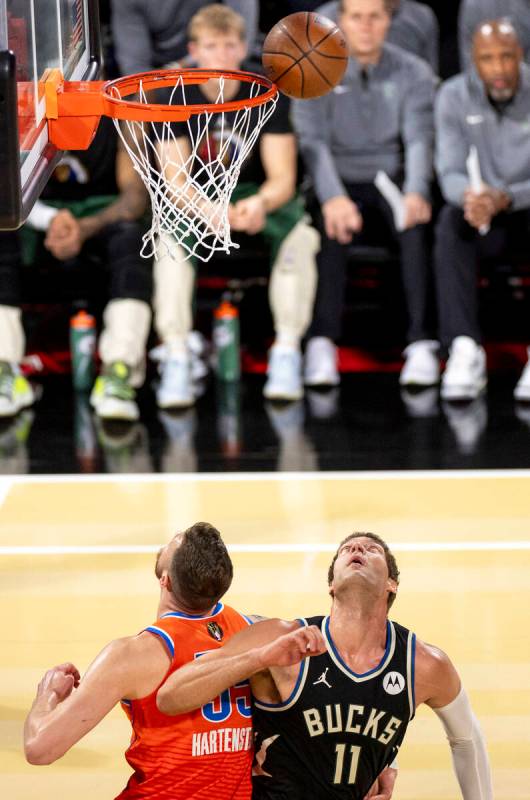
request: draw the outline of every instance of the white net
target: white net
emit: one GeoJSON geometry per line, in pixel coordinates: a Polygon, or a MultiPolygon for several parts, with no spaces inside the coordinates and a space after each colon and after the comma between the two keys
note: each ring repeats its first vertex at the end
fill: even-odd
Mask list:
{"type": "MultiPolygon", "coordinates": [[[[142,251],[144,257],[158,257],[176,250],[175,245],[179,245],[189,258],[193,256],[207,262],[216,251],[227,252],[238,245],[232,241],[228,216],[231,195],[238,181],[242,166],[256,142],[262,128],[275,110],[278,94],[257,105],[246,106],[244,98],[234,111],[205,110],[180,123],[113,120],[137,172],[141,175],[150,196],[152,211],[152,226],[144,236],[142,251]]],[[[176,73],[175,83],[164,97],[164,105],[188,105],[186,98],[188,88],[181,74],[176,73]]],[[[234,79],[226,77],[215,78],[217,104],[230,102],[232,93],[225,90],[234,79]]],[[[245,83],[247,98],[253,98],[265,93],[266,87],[259,82],[245,83]]],[[[153,92],[145,91],[141,81],[135,102],[153,104],[153,92]]]]}

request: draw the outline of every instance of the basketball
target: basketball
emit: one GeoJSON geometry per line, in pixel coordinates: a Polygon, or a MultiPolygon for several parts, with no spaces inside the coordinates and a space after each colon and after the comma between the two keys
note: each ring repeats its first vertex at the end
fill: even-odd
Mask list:
{"type": "Polygon", "coordinates": [[[344,74],[348,61],[348,49],[344,35],[336,23],[321,15],[311,12],[299,12],[284,17],[270,30],[263,45],[262,60],[266,75],[277,85],[281,92],[293,98],[306,99],[318,97],[326,94],[339,83],[344,74]]]}

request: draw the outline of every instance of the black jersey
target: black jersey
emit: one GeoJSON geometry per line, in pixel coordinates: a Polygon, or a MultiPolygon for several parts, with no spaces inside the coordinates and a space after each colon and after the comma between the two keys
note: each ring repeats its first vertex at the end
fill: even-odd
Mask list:
{"type": "MultiPolygon", "coordinates": [[[[208,182],[211,171],[202,167],[220,158],[225,167],[234,160],[248,136],[248,131],[257,125],[261,112],[259,108],[253,108],[248,119],[243,126],[237,112],[227,112],[223,115],[213,114],[207,123],[207,114],[192,115],[188,122],[171,123],[171,129],[175,137],[189,137],[194,143],[198,141],[197,153],[198,157],[194,160],[191,168],[200,184],[208,182]]],[[[254,147],[250,151],[242,165],[238,182],[249,182],[260,184],[266,179],[260,155],[260,139],[265,134],[284,134],[293,133],[290,121],[290,101],[285,95],[279,94],[276,109],[263,126],[254,147]]],[[[210,104],[199,85],[186,85],[185,90],[180,87],[169,90],[160,90],[156,102],[164,103],[192,105],[210,104]]],[[[244,100],[249,98],[251,84],[242,81],[232,102],[240,101],[244,107],[244,100]]]]}
{"type": "Polygon", "coordinates": [[[253,720],[256,733],[256,752],[253,773],[253,800],[321,800],[332,798],[362,800],[381,771],[392,762],[401,744],[408,724],[414,715],[414,675],[415,635],[395,622],[387,622],[386,650],[378,666],[362,675],[355,674],[343,661],[332,640],[329,629],[329,617],[315,617],[301,620],[303,625],[319,625],[327,644],[327,653],[303,660],[295,688],[287,700],[278,704],[267,704],[254,700],[253,720]]]}

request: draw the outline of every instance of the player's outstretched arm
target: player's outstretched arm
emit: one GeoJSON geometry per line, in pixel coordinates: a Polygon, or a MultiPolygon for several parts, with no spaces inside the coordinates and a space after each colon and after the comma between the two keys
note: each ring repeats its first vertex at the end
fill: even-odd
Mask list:
{"type": "Polygon", "coordinates": [[[493,795],[489,762],[486,746],[478,721],[473,712],[466,692],[453,664],[444,652],[433,646],[418,642],[416,660],[416,694],[417,704],[424,702],[432,708],[441,721],[446,733],[451,750],[454,769],[464,800],[493,800],[493,795]]]}
{"type": "Polygon", "coordinates": [[[112,641],[94,660],[81,680],[77,668],[71,663],[62,664],[47,671],[38,685],[36,696],[24,725],[24,752],[29,763],[37,765],[49,764],[57,760],[103,719],[110,710],[123,698],[133,699],[147,695],[159,685],[169,667],[170,659],[157,637],[144,633],[139,636],[112,641]]]}
{"type": "Polygon", "coordinates": [[[291,666],[300,662],[304,657],[324,652],[326,648],[321,633],[315,626],[301,627],[298,621],[288,622],[277,619],[271,619],[254,625],[236,634],[223,647],[187,664],[171,674],[157,694],[157,706],[164,714],[173,715],[185,713],[200,707],[218,696],[221,692],[250,677],[271,667],[291,666]]]}

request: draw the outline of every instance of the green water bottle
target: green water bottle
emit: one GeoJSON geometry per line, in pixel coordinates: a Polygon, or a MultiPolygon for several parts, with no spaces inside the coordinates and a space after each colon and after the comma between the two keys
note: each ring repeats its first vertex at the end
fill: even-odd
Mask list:
{"type": "Polygon", "coordinates": [[[240,380],[240,347],[239,314],[237,309],[227,297],[223,297],[221,303],[215,310],[214,315],[213,338],[215,358],[215,373],[220,380],[230,382],[240,380]]]}
{"type": "Polygon", "coordinates": [[[94,381],[95,372],[96,324],[95,318],[84,310],[80,310],[70,321],[70,346],[72,369],[72,378],[74,389],[78,391],[89,391],[94,381]]]}

